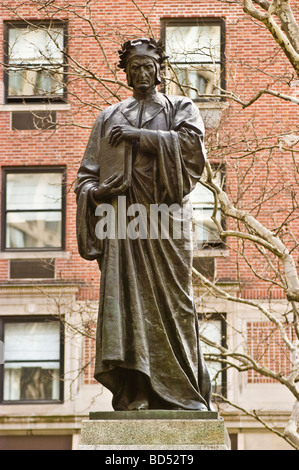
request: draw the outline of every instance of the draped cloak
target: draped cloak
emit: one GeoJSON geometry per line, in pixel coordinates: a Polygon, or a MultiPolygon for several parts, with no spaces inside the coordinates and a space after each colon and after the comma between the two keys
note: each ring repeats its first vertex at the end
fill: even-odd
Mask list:
{"type": "MultiPolygon", "coordinates": [[[[113,393],[112,405],[115,410],[125,410],[134,397],[134,383],[130,383],[130,371],[139,371],[145,375],[151,391],[150,408],[165,408],[200,409],[203,403],[210,410],[210,380],[200,347],[198,333],[198,320],[195,311],[192,288],[192,209],[189,194],[201,176],[205,164],[204,131],[203,123],[197,106],[187,97],[167,96],[155,91],[148,99],[139,101],[131,97],[104,110],[95,121],[78,174],[75,189],[77,196],[77,239],[80,256],[88,260],[97,260],[101,271],[100,299],[96,340],[95,378],[113,393]],[[181,209],[169,214],[169,237],[162,236],[159,226],[158,235],[151,237],[148,230],[147,236],[131,237],[97,238],[95,228],[99,219],[95,214],[96,203],[92,196],[92,190],[97,187],[101,170],[99,159],[100,139],[109,134],[115,124],[128,124],[141,128],[141,136],[138,143],[133,144],[132,184],[125,193],[126,210],[133,204],[139,204],[146,208],[146,215],[150,215],[150,205],[177,204],[181,209]],[[181,219],[185,219],[180,237],[173,236],[172,227],[181,219]]],[[[118,198],[114,196],[109,202],[113,206],[117,220],[118,198]]]]}

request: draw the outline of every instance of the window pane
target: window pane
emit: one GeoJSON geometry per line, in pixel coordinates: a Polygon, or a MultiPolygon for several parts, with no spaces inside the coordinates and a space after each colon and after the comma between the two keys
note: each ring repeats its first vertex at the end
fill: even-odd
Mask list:
{"type": "Polygon", "coordinates": [[[54,209],[59,210],[62,206],[62,173],[24,173],[7,173],[7,183],[6,210],[31,210],[54,209]]]}
{"type": "MultiPolygon", "coordinates": [[[[201,335],[205,336],[207,338],[213,342],[219,344],[221,344],[222,333],[221,330],[221,320],[211,320],[209,321],[204,321],[200,322],[199,330],[201,335]]],[[[202,343],[202,349],[204,354],[206,354],[214,352],[214,353],[218,353],[219,351],[218,349],[204,343],[202,343]]]]}
{"type": "Polygon", "coordinates": [[[27,63],[25,64],[42,63],[48,63],[55,64],[63,62],[63,43],[64,39],[62,27],[34,28],[31,26],[24,28],[9,28],[8,45],[9,63],[14,64],[27,63]]]}
{"type": "MultiPolygon", "coordinates": [[[[200,183],[197,183],[194,189],[191,193],[190,196],[193,207],[193,217],[195,236],[195,242],[198,246],[203,243],[213,243],[221,241],[216,224],[214,222],[211,217],[212,217],[214,209],[214,196],[213,192],[200,183]]],[[[219,208],[216,215],[218,223],[221,223],[221,212],[219,208]]],[[[217,171],[216,176],[217,183],[220,183],[221,173],[217,171]]]]}
{"type": "Polygon", "coordinates": [[[4,373],[4,400],[48,400],[59,399],[59,381],[60,359],[60,327],[59,322],[52,322],[6,323],[4,333],[4,356],[5,360],[4,373]]]}
{"type": "Polygon", "coordinates": [[[15,400],[59,400],[59,364],[56,365],[56,368],[51,368],[44,363],[43,367],[35,367],[32,365],[28,367],[11,368],[10,366],[5,366],[4,377],[4,401],[15,400]]]}
{"type": "MultiPolygon", "coordinates": [[[[199,327],[200,334],[212,341],[218,344],[221,344],[222,336],[221,320],[212,320],[208,321],[204,321],[200,322],[199,327]]],[[[221,372],[222,366],[221,362],[206,360],[207,365],[211,379],[213,392],[220,392],[222,383],[222,376],[221,372]]],[[[218,349],[206,344],[201,340],[201,345],[203,354],[210,354],[214,353],[219,354],[219,350],[218,349]]]]}
{"type": "MultiPolygon", "coordinates": [[[[190,197],[192,204],[213,204],[214,206],[214,195],[212,191],[201,183],[196,183],[195,187],[191,193],[190,192],[190,197]]],[[[218,185],[222,186],[222,176],[221,171],[217,171],[213,177],[213,179],[218,185]]]]}
{"type": "Polygon", "coordinates": [[[220,62],[221,29],[219,25],[203,26],[194,26],[166,26],[166,53],[169,57],[171,62],[199,62],[220,62]]]}
{"type": "Polygon", "coordinates": [[[173,65],[169,75],[170,78],[168,88],[170,94],[180,95],[184,95],[188,96],[192,99],[197,99],[200,94],[220,94],[221,78],[221,72],[220,65],[216,64],[190,65],[183,65],[173,65]]]}
{"type": "Polygon", "coordinates": [[[12,212],[7,214],[6,227],[6,248],[59,248],[62,246],[61,231],[62,226],[61,221],[62,216],[61,212],[12,212]]]}
{"type": "Polygon", "coordinates": [[[170,66],[167,73],[167,93],[178,95],[184,95],[188,96],[192,99],[199,99],[201,95],[219,95],[221,84],[221,25],[175,25],[166,27],[166,52],[169,57],[170,66]]]}
{"type": "Polygon", "coordinates": [[[214,195],[212,191],[202,184],[201,183],[197,183],[194,189],[190,194],[190,198],[193,205],[196,204],[214,204],[214,195]]]}
{"type": "Polygon", "coordinates": [[[9,60],[8,83],[8,97],[28,96],[27,97],[48,95],[62,96],[64,92],[63,79],[63,69],[64,57],[63,53],[64,43],[64,32],[63,27],[31,26],[18,28],[14,27],[9,27],[8,38],[8,54],[9,60]]]}
{"type": "Polygon", "coordinates": [[[8,96],[27,96],[50,95],[61,95],[64,93],[63,80],[63,68],[51,68],[35,69],[31,67],[23,68],[25,67],[15,67],[9,69],[8,76],[8,96]]]}
{"type": "MultiPolygon", "coordinates": [[[[206,243],[220,242],[220,239],[217,227],[212,218],[213,212],[213,208],[203,207],[201,208],[196,206],[193,210],[193,218],[194,222],[195,236],[197,244],[206,243]]],[[[220,224],[221,221],[221,216],[219,210],[217,213],[217,219],[220,224]]]]}
{"type": "Polygon", "coordinates": [[[5,330],[4,338],[5,348],[5,361],[48,360],[48,361],[59,360],[59,339],[60,325],[56,320],[52,322],[35,322],[5,323],[5,330]]]}

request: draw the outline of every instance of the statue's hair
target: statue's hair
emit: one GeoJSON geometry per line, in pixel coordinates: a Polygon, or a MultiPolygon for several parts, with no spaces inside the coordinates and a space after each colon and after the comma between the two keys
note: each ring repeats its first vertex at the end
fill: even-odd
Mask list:
{"type": "Polygon", "coordinates": [[[146,39],[148,38],[141,38],[127,41],[122,45],[122,49],[118,51],[119,56],[120,60],[118,67],[125,70],[127,65],[128,57],[130,57],[133,51],[133,48],[137,48],[139,46],[147,45],[151,56],[158,62],[161,68],[162,63],[167,59],[167,57],[164,52],[164,47],[163,47],[161,39],[157,41],[152,38],[146,39]]]}

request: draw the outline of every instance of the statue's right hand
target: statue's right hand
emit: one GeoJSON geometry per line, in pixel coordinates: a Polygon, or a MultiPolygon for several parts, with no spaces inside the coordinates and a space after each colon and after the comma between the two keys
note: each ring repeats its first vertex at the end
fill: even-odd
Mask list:
{"type": "Polygon", "coordinates": [[[128,184],[125,182],[123,182],[123,175],[116,175],[114,174],[108,178],[96,188],[94,188],[92,192],[92,196],[95,201],[99,202],[106,199],[117,195],[122,194],[128,189],[128,184]]]}

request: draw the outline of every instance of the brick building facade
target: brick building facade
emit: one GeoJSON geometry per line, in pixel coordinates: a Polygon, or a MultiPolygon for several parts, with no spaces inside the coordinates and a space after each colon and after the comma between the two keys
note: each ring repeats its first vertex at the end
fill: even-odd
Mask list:
{"type": "MultiPolygon", "coordinates": [[[[0,437],[1,448],[45,448],[78,448],[81,422],[91,410],[111,410],[110,394],[93,380],[94,336],[100,280],[97,263],[85,261],[78,254],[76,238],[76,203],[73,189],[77,172],[95,117],[108,105],[127,96],[131,92],[122,86],[125,76],[119,70],[115,81],[118,48],[126,38],[152,35],[163,38],[173,69],[188,87],[184,90],[198,105],[206,125],[206,141],[210,161],[233,201],[242,209],[251,211],[270,229],[278,227],[288,215],[290,202],[296,193],[296,176],[293,163],[296,153],[282,153],[286,136],[296,134],[298,123],[298,105],[266,93],[248,108],[234,98],[247,103],[259,90],[279,86],[279,92],[295,96],[298,85],[290,66],[266,30],[249,18],[238,5],[212,0],[142,2],[137,6],[130,0],[114,1],[85,2],[60,0],[50,3],[29,1],[25,4],[16,0],[1,8],[0,34],[3,39],[2,91],[0,109],[1,181],[0,326],[6,361],[1,370],[0,437]],[[202,37],[201,55],[192,50],[194,37],[202,37]],[[45,371],[51,374],[51,385],[45,371]]],[[[270,276],[268,270],[261,271],[261,260],[256,248],[231,238],[220,240],[210,217],[214,207],[212,195],[201,187],[194,194],[194,219],[203,221],[194,232],[194,267],[215,281],[231,295],[267,303],[270,299],[276,310],[285,311],[285,294],[277,278],[270,284],[264,281],[270,276]]],[[[211,296],[194,276],[194,290],[199,314],[209,331],[236,351],[245,351],[268,367],[284,374],[291,366],[276,329],[249,304],[240,304],[211,296]]],[[[260,409],[262,416],[275,422],[279,428],[284,428],[293,405],[291,394],[276,381],[251,371],[239,373],[232,369],[218,374],[216,390],[241,407],[260,409]]],[[[232,439],[234,449],[268,449],[289,448],[286,443],[239,410],[221,402],[221,412],[232,439]]],[[[165,81],[162,85],[167,92],[180,93],[178,86],[165,81]]],[[[289,233],[298,234],[298,224],[294,212],[289,233]]],[[[222,218],[228,229],[236,227],[222,218]]]]}

